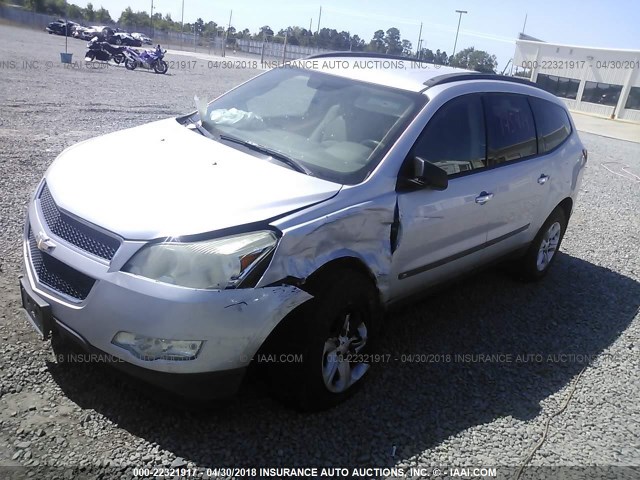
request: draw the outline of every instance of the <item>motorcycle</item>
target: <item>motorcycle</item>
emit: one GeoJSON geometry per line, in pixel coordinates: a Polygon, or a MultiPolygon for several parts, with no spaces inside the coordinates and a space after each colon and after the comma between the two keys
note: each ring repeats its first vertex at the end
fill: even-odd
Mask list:
{"type": "Polygon", "coordinates": [[[95,60],[104,61],[114,60],[115,64],[120,64],[126,60],[124,51],[124,47],[119,47],[113,46],[105,42],[99,41],[96,37],[87,44],[88,49],[85,55],[85,61],[91,61],[95,60]]]}
{"type": "Polygon", "coordinates": [[[155,50],[147,50],[140,52],[137,50],[129,47],[125,47],[125,54],[126,58],[125,63],[125,67],[130,70],[134,70],[139,66],[149,69],[153,69],[157,74],[165,74],[168,70],[168,64],[163,59],[167,51],[162,49],[158,44],[155,50]]]}

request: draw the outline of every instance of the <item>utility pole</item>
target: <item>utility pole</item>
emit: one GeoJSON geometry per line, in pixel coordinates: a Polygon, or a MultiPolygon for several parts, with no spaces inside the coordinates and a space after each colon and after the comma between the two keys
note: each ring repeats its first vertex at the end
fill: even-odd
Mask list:
{"type": "Polygon", "coordinates": [[[317,35],[319,35],[320,26],[322,13],[322,6],[320,6],[319,13],[317,29],[317,35]]]}
{"type": "Polygon", "coordinates": [[[181,28],[181,45],[183,45],[184,41],[184,0],[182,0],[182,9],[181,28]]]}
{"type": "Polygon", "coordinates": [[[455,50],[456,51],[458,37],[460,26],[462,14],[466,14],[469,12],[461,10],[456,10],[456,13],[459,13],[459,19],[454,45],[453,52],[451,56],[452,58],[455,54],[455,50]]]}
{"type": "Polygon", "coordinates": [[[421,21],[420,27],[418,40],[417,44],[416,55],[419,59],[420,45],[422,40],[421,39],[422,31],[423,27],[423,23],[421,21]]]}
{"type": "Polygon", "coordinates": [[[153,24],[153,0],[151,0],[150,20],[151,37],[153,38],[154,37],[153,24]]]}
{"type": "Polygon", "coordinates": [[[229,30],[231,26],[232,15],[233,11],[231,9],[229,20],[228,27],[223,38],[222,52],[222,56],[225,57],[226,55],[226,47],[228,39],[229,31],[229,30]]]}

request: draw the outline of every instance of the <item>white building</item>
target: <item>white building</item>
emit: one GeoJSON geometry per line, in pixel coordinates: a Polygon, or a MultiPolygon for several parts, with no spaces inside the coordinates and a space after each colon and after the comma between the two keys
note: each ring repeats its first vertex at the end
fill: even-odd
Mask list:
{"type": "Polygon", "coordinates": [[[517,41],[513,64],[521,76],[523,68],[530,79],[546,90],[564,99],[570,109],[607,117],[621,119],[640,123],[640,50],[627,50],[584,47],[549,43],[521,34],[517,41]]]}

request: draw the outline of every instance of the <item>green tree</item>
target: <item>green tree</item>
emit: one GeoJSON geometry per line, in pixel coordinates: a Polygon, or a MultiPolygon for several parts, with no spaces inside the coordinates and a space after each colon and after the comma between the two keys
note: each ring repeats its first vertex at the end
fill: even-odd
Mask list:
{"type": "Polygon", "coordinates": [[[386,53],[391,54],[401,54],[403,49],[400,34],[400,32],[397,28],[393,27],[388,29],[384,38],[384,44],[386,49],[386,53]]]}
{"type": "Polygon", "coordinates": [[[97,21],[101,23],[113,23],[113,20],[107,10],[101,6],[99,10],[96,11],[95,16],[96,21],[97,21]]]}
{"type": "Polygon", "coordinates": [[[119,18],[117,23],[123,25],[133,25],[135,20],[135,15],[131,7],[127,7],[121,14],[119,18]]]}
{"type": "Polygon", "coordinates": [[[92,3],[88,3],[87,6],[84,11],[84,18],[89,21],[91,21],[91,22],[96,20],[96,14],[93,6],[92,3]]]}
{"type": "Polygon", "coordinates": [[[82,20],[84,19],[83,10],[82,8],[74,4],[70,4],[68,8],[68,17],[71,19],[75,19],[82,20]]]}
{"type": "Polygon", "coordinates": [[[46,1],[44,0],[26,0],[25,5],[26,8],[32,11],[42,13],[46,13],[46,1]]]}
{"type": "Polygon", "coordinates": [[[435,63],[435,56],[432,50],[431,50],[427,48],[422,48],[418,53],[418,58],[421,60],[431,63],[435,63]]]}
{"type": "Polygon", "coordinates": [[[273,37],[274,33],[272,29],[267,25],[261,27],[258,36],[261,40],[264,37],[273,37]]]}
{"type": "Polygon", "coordinates": [[[218,34],[218,30],[219,28],[217,23],[213,21],[210,21],[204,25],[204,29],[203,34],[204,35],[208,37],[217,36],[218,34]]]}
{"type": "Polygon", "coordinates": [[[194,24],[195,32],[198,36],[203,34],[205,30],[205,26],[204,21],[203,19],[199,17],[194,24]]]}
{"type": "Polygon", "coordinates": [[[401,43],[402,50],[402,54],[406,56],[411,56],[413,52],[412,43],[408,40],[403,39],[401,43]]]}
{"type": "Polygon", "coordinates": [[[382,30],[378,30],[374,32],[372,40],[370,41],[367,50],[375,52],[385,52],[385,32],[382,30]]]}
{"type": "Polygon", "coordinates": [[[449,63],[451,66],[473,70],[484,73],[495,73],[495,69],[497,68],[497,57],[481,50],[477,50],[473,47],[469,47],[455,54],[455,56],[451,58],[449,63]]]}
{"type": "Polygon", "coordinates": [[[66,16],[67,9],[67,5],[65,0],[47,0],[45,3],[45,10],[48,14],[57,16],[62,17],[66,16]]]}
{"type": "Polygon", "coordinates": [[[354,51],[363,51],[365,47],[365,41],[362,39],[357,35],[353,35],[351,38],[350,42],[351,50],[354,51]]]}
{"type": "Polygon", "coordinates": [[[448,65],[449,63],[449,58],[447,54],[443,50],[441,53],[440,49],[437,49],[434,56],[434,62],[435,64],[444,65],[448,65]]]}

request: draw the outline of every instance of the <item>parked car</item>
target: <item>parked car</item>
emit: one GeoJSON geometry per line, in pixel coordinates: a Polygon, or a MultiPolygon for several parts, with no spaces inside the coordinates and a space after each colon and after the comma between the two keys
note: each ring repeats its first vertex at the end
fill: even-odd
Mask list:
{"type": "Polygon", "coordinates": [[[65,22],[65,20],[60,19],[53,22],[49,23],[45,30],[50,34],[54,34],[66,36],[72,36],[74,29],[80,25],[71,21],[65,22]]]}
{"type": "Polygon", "coordinates": [[[143,44],[141,40],[135,38],[129,34],[125,32],[114,32],[113,34],[107,37],[107,41],[112,44],[119,45],[129,46],[134,47],[141,47],[143,44]]]}
{"type": "Polygon", "coordinates": [[[306,411],[327,408],[345,399],[360,386],[376,359],[372,346],[385,340],[379,334],[385,308],[502,259],[512,259],[524,279],[541,280],[555,261],[576,201],[587,156],[564,102],[523,79],[421,64],[411,69],[408,60],[367,54],[332,54],[313,57],[264,73],[211,102],[196,101],[196,112],[91,139],[63,151],[49,168],[30,202],[24,234],[24,275],[21,280],[22,301],[35,328],[44,335],[70,339],[90,351],[112,356],[114,365],[143,380],[192,396],[225,396],[235,393],[250,366],[263,370],[275,395],[306,411]]]}
{"type": "Polygon", "coordinates": [[[153,43],[151,38],[142,33],[134,32],[135,33],[131,33],[131,36],[141,41],[143,44],[148,45],[152,45],[153,43]]]}
{"type": "Polygon", "coordinates": [[[99,41],[105,41],[114,34],[114,30],[110,27],[104,26],[91,26],[84,31],[83,34],[84,37],[89,40],[95,37],[97,37],[99,41]]]}
{"type": "Polygon", "coordinates": [[[87,41],[92,39],[92,38],[96,36],[95,32],[93,31],[88,27],[83,26],[79,26],[74,29],[72,36],[78,39],[87,41]]]}

